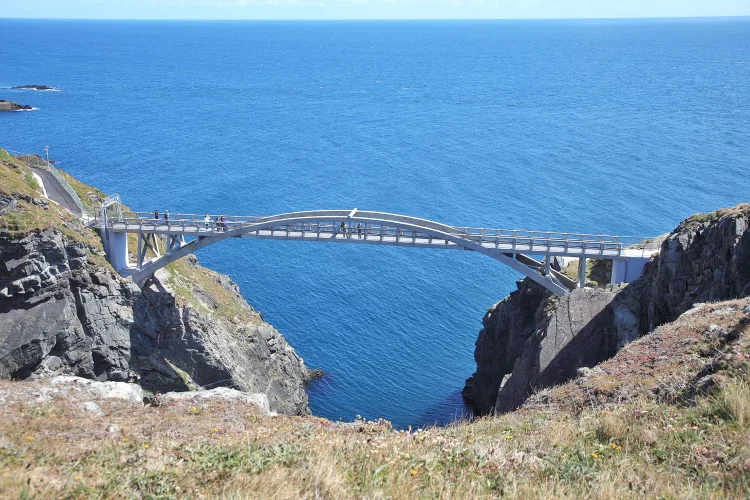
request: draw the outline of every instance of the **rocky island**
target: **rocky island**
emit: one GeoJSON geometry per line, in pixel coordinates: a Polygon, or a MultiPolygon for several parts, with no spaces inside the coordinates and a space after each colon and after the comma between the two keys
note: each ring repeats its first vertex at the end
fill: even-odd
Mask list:
{"type": "MultiPolygon", "coordinates": [[[[202,498],[206,497],[309,498],[692,497],[743,497],[750,477],[750,380],[750,203],[688,218],[663,239],[640,280],[627,285],[607,285],[608,266],[595,262],[587,272],[587,287],[556,297],[526,279],[518,283],[518,289],[488,310],[476,346],[477,370],[464,389],[464,395],[482,417],[441,428],[396,430],[386,421],[333,422],[309,415],[304,387],[311,373],[284,338],[244,301],[231,278],[203,268],[193,256],[166,266],[141,288],[118,275],[104,259],[100,238],[72,215],[45,199],[25,163],[0,150],[0,427],[0,480],[8,497],[202,498]]],[[[104,194],[66,175],[80,198],[95,201],[104,194]]]]}
{"type": "Polygon", "coordinates": [[[45,85],[35,85],[31,84],[33,85],[24,85],[11,87],[11,89],[18,90],[28,90],[45,91],[49,91],[58,90],[54,87],[50,87],[45,85]]]}
{"type": "Polygon", "coordinates": [[[7,111],[26,111],[34,109],[29,105],[24,105],[14,102],[0,99],[0,112],[7,111]]]}

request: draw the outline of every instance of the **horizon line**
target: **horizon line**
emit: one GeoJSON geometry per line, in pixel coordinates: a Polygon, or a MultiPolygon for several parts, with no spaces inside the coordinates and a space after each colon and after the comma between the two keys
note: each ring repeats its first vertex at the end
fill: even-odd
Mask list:
{"type": "Polygon", "coordinates": [[[330,18],[244,18],[237,19],[229,18],[195,18],[191,17],[179,18],[136,18],[74,17],[4,17],[0,16],[0,20],[23,20],[80,21],[185,21],[208,22],[246,22],[261,21],[282,22],[286,21],[301,22],[316,22],[339,21],[351,22],[372,21],[574,21],[578,20],[584,21],[639,20],[662,20],[737,19],[750,18],[750,13],[739,15],[671,16],[608,17],[559,17],[501,18],[481,18],[463,17],[449,18],[412,18],[404,17],[364,18],[352,17],[330,18]]]}

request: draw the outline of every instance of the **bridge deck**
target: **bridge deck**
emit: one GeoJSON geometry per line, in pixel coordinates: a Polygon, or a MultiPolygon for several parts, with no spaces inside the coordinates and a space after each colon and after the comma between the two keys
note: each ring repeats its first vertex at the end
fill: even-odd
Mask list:
{"type": "Polygon", "coordinates": [[[270,217],[227,217],[227,222],[217,222],[212,215],[207,222],[204,215],[182,214],[170,216],[169,221],[157,220],[140,213],[136,216],[109,220],[108,229],[113,232],[173,235],[200,238],[207,238],[240,228],[244,229],[239,237],[245,238],[339,242],[447,249],[466,249],[448,238],[455,237],[473,242],[487,249],[493,249],[503,253],[522,253],[536,255],[579,257],[620,258],[623,250],[617,236],[564,233],[555,233],[483,228],[453,227],[419,219],[393,215],[393,221],[376,220],[370,216],[391,216],[373,212],[323,211],[298,213],[305,216],[294,218],[298,214],[270,217]],[[253,231],[252,226],[258,226],[258,230],[253,231]]]}

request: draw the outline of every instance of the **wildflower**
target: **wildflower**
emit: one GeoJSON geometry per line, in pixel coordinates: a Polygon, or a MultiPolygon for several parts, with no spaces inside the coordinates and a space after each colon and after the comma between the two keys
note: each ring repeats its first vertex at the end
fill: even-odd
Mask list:
{"type": "Polygon", "coordinates": [[[513,439],[513,436],[511,435],[506,435],[505,438],[507,440],[513,439]]]}
{"type": "Polygon", "coordinates": [[[618,451],[622,450],[622,446],[620,445],[619,445],[615,447],[616,451],[618,451]]]}
{"type": "Polygon", "coordinates": [[[71,423],[74,421],[71,419],[69,419],[68,422],[71,423]]]}
{"type": "Polygon", "coordinates": [[[215,427],[211,430],[215,433],[217,432],[217,428],[215,427]]]}
{"type": "Polygon", "coordinates": [[[74,479],[76,480],[80,480],[81,479],[81,475],[79,474],[77,475],[76,475],[74,479]]]}
{"type": "Polygon", "coordinates": [[[411,469],[410,474],[411,472],[411,476],[416,476],[418,472],[416,469],[411,469]]]}
{"type": "Polygon", "coordinates": [[[149,448],[149,444],[145,444],[143,445],[144,449],[148,449],[149,448]]]}
{"type": "Polygon", "coordinates": [[[597,454],[592,452],[590,455],[592,458],[597,459],[599,458],[597,454]]]}
{"type": "Polygon", "coordinates": [[[126,443],[128,440],[127,438],[123,437],[122,440],[122,442],[126,443]]]}
{"type": "Polygon", "coordinates": [[[27,436],[26,437],[28,441],[33,441],[34,437],[33,439],[33,436],[29,435],[27,436]]]}
{"type": "Polygon", "coordinates": [[[610,442],[609,444],[610,448],[615,448],[617,446],[614,442],[610,442]]]}

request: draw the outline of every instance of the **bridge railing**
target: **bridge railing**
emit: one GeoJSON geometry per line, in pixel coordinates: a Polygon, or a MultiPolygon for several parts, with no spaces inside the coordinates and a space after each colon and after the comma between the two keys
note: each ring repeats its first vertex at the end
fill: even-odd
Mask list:
{"type": "MultiPolygon", "coordinates": [[[[346,211],[319,211],[315,212],[300,212],[271,217],[243,216],[224,216],[225,222],[219,219],[223,216],[211,214],[171,214],[167,220],[162,216],[157,219],[149,212],[137,212],[132,216],[108,219],[111,224],[121,230],[130,231],[181,233],[197,236],[208,236],[239,228],[279,220],[279,223],[254,232],[245,236],[274,237],[281,236],[307,238],[323,235],[338,238],[391,241],[398,243],[415,243],[450,246],[456,244],[438,236],[427,228],[423,230],[400,227],[399,222],[406,224],[406,219],[416,222],[422,219],[401,217],[398,222],[369,222],[360,218],[348,219],[346,211]],[[294,217],[315,218],[311,215],[327,219],[299,222],[282,222],[294,217]],[[343,230],[340,222],[344,222],[343,230]]],[[[623,248],[618,236],[571,233],[559,233],[488,228],[452,227],[434,223],[443,232],[481,245],[486,248],[495,248],[500,251],[589,252],[619,254],[623,248]]],[[[371,213],[358,212],[357,217],[371,213]]]]}

